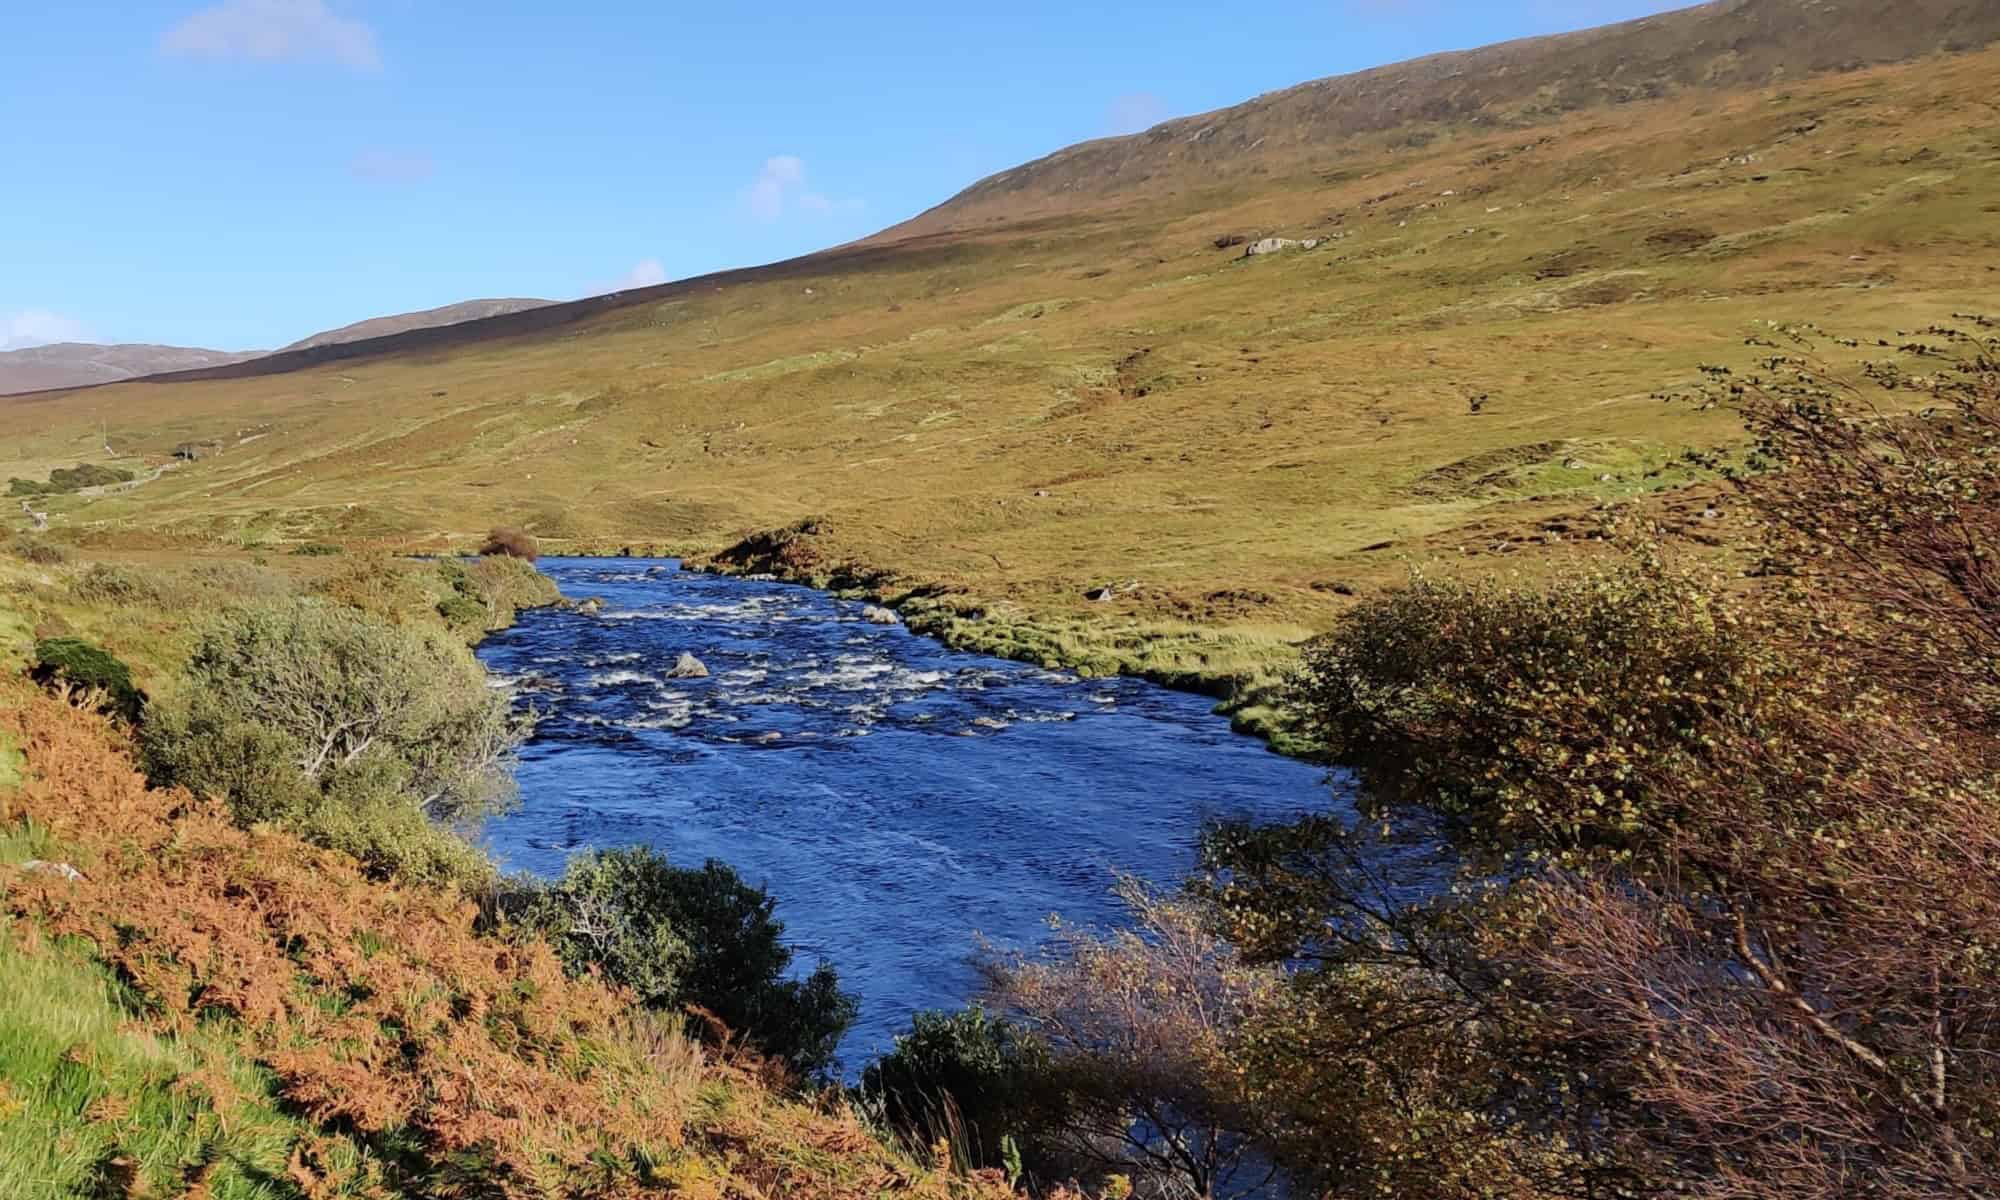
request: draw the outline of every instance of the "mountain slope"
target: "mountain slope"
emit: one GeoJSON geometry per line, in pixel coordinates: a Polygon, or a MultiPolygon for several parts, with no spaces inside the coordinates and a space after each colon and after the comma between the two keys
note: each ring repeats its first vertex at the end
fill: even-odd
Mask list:
{"type": "Polygon", "coordinates": [[[1720,0],[1699,6],[1606,27],[1434,56],[1287,88],[1220,111],[1168,121],[1140,134],[1086,142],[990,177],[883,237],[965,228],[1172,186],[1206,186],[1268,171],[1330,165],[1328,152],[1356,136],[1420,124],[1424,138],[1459,129],[1526,128],[1590,106],[1659,98],[1692,88],[1741,88],[1984,46],[2000,36],[2000,0],[1720,0]]]}
{"type": "MultiPolygon", "coordinates": [[[[523,524],[552,548],[716,550],[751,532],[818,518],[812,529],[759,542],[802,576],[864,578],[952,609],[955,635],[1001,652],[1217,680],[1331,622],[1357,590],[1402,579],[1412,563],[1523,574],[1555,569],[1595,547],[1604,502],[1655,503],[1709,544],[1726,540],[1731,507],[1670,492],[1703,476],[1681,452],[1726,444],[1739,432],[1727,416],[1656,399],[1707,363],[1747,365],[1764,321],[1806,319],[1872,340],[1964,311],[2000,311],[2000,139],[1992,94],[2000,49],[1792,80],[1784,89],[1704,87],[1555,115],[1534,128],[1429,125],[1356,137],[1314,169],[1244,174],[1220,188],[1133,192],[1115,203],[839,248],[792,262],[138,384],[0,402],[0,474],[34,478],[99,454],[101,421],[117,447],[160,456],[193,439],[220,451],[120,495],[50,502],[57,535],[132,546],[332,540],[415,551],[460,547],[495,523],[523,524]],[[1250,259],[1232,240],[1252,232],[1320,242],[1250,259]]],[[[1901,10],[1883,2],[1864,15],[1873,27],[1901,10]]]]}
{"type": "Polygon", "coordinates": [[[524,298],[474,299],[472,300],[415,312],[368,319],[312,335],[281,348],[280,352],[308,349],[319,346],[356,341],[417,329],[446,326],[548,306],[552,301],[524,298]]]}
{"type": "Polygon", "coordinates": [[[257,357],[261,352],[232,352],[143,344],[100,345],[79,343],[59,343],[0,353],[0,395],[114,382],[159,373],[226,365],[257,357]]]}

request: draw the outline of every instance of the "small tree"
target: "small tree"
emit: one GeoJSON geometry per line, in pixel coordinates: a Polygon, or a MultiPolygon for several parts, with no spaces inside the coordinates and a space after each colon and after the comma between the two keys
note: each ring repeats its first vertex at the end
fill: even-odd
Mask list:
{"type": "Polygon", "coordinates": [[[910,1029],[864,1071],[856,1096],[862,1107],[884,1123],[912,1154],[926,1153],[941,1143],[951,1150],[954,1168],[962,1172],[999,1166],[1013,1176],[1045,1184],[1061,1179],[1062,1163],[1049,1135],[1063,1123],[1062,1095],[1047,1044],[1023,1027],[975,1005],[957,1012],[921,1012],[914,1015],[910,1029]]]}
{"type": "Polygon", "coordinates": [[[1250,1016],[1276,996],[1283,975],[1273,969],[1244,966],[1195,905],[1163,896],[1128,878],[1118,887],[1136,928],[1107,934],[1061,929],[1050,954],[989,959],[984,965],[991,1003],[1046,1044],[1052,1059],[1051,1088],[1060,1098],[1059,1114],[1039,1138],[1081,1173],[1102,1179],[1115,1174],[1131,1177],[1147,1195],[1213,1198],[1258,1195],[1271,1181],[1275,1169],[1260,1149],[1265,1120],[1243,1088],[1232,1045],[1250,1016]]]}
{"type": "MultiPolygon", "coordinates": [[[[429,821],[471,822],[504,802],[513,788],[508,759],[527,729],[461,645],[430,629],[392,626],[376,617],[318,599],[287,598],[229,610],[202,629],[178,691],[152,706],[143,732],[148,768],[156,781],[225,796],[242,821],[277,820],[319,831],[333,845],[332,830],[346,830],[345,844],[386,874],[412,856],[386,838],[447,835],[429,821]],[[384,818],[366,824],[384,844],[371,847],[354,822],[364,810],[384,818]]],[[[422,860],[468,862],[453,842],[422,860]]]]}
{"type": "Polygon", "coordinates": [[[575,859],[561,879],[533,893],[521,910],[523,924],[546,935],[572,971],[600,970],[608,977],[637,991],[642,1002],[653,1008],[701,1007],[762,1052],[783,1059],[803,1073],[824,1073],[833,1065],[838,1042],[857,1014],[854,998],[840,991],[835,970],[823,962],[803,980],[786,978],[794,953],[782,940],[784,925],[773,917],[774,902],[763,889],[747,885],[729,865],[711,860],[699,868],[677,868],[649,847],[595,852],[575,859]]]}
{"type": "Polygon", "coordinates": [[[104,709],[130,721],[138,720],[147,699],[134,683],[126,663],[89,642],[74,637],[57,637],[38,640],[35,645],[35,661],[30,670],[31,678],[45,686],[66,686],[101,695],[104,709]]]}
{"type": "Polygon", "coordinates": [[[522,529],[502,526],[491,530],[479,548],[480,556],[506,556],[533,562],[538,558],[538,547],[534,538],[522,529]]]}

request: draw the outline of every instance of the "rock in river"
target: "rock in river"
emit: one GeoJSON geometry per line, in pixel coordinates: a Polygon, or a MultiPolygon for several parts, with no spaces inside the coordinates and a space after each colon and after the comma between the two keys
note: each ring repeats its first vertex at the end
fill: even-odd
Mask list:
{"type": "Polygon", "coordinates": [[[703,662],[690,653],[681,652],[671,670],[667,671],[667,678],[679,679],[708,677],[710,671],[703,662]]]}

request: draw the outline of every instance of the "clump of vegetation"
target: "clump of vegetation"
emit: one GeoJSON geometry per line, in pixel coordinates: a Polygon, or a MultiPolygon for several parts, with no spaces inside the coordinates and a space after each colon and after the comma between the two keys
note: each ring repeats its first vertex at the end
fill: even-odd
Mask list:
{"type": "Polygon", "coordinates": [[[17,534],[9,543],[9,552],[19,559],[37,565],[49,566],[67,563],[74,558],[74,551],[67,545],[30,534],[17,534]]]}
{"type": "Polygon", "coordinates": [[[531,563],[538,558],[539,552],[536,540],[525,531],[518,528],[502,526],[490,531],[479,548],[480,556],[503,556],[524,560],[531,563]]]}
{"type": "Polygon", "coordinates": [[[262,602],[224,612],[201,629],[181,687],[156,705],[143,731],[148,767],[156,782],[223,796],[243,822],[275,821],[359,858],[377,874],[482,884],[491,872],[483,857],[442,825],[475,821],[504,802],[512,792],[507,760],[525,729],[464,649],[428,629],[394,626],[372,616],[310,597],[262,602]]]}
{"type": "Polygon", "coordinates": [[[740,572],[771,573],[787,578],[795,578],[823,567],[827,559],[824,549],[816,541],[827,533],[827,522],[821,517],[806,517],[781,528],[751,532],[714,556],[714,563],[740,572]]]}
{"type": "Polygon", "coordinates": [[[29,497],[72,493],[87,488],[129,482],[136,478],[135,473],[127,469],[107,467],[99,464],[79,464],[70,468],[57,468],[51,471],[47,482],[40,482],[16,477],[10,479],[7,495],[15,497],[29,497]]]}
{"type": "Polygon", "coordinates": [[[72,637],[53,637],[37,640],[30,676],[43,687],[65,687],[100,697],[100,707],[129,721],[138,721],[147,700],[133,682],[128,664],[86,640],[72,637]]]}
{"type": "Polygon", "coordinates": [[[6,1088],[0,1088],[0,1191],[9,1196],[431,1196],[629,1198],[645,1195],[781,1195],[806,1200],[998,1200],[1009,1193],[996,1177],[951,1178],[881,1149],[851,1115],[780,1098],[753,1069],[686,1037],[675,1023],[634,1008],[629,992],[567,973],[545,943],[480,933],[475,909],[453,893],[381,885],[344,860],[270,827],[243,829],[222,810],[177,790],[147,790],[102,722],[37,698],[13,718],[35,768],[23,787],[0,794],[0,875],[9,915],[0,929],[0,1042],[7,1050],[6,1088]],[[74,880],[21,869],[15,830],[36,831],[30,850],[86,865],[74,880]]]}
{"type": "Polygon", "coordinates": [[[802,1074],[823,1074],[833,1066],[836,1045],[856,1014],[855,1000],[839,989],[836,971],[823,962],[803,981],[785,978],[793,957],[766,891],[746,884],[728,865],[712,860],[697,868],[678,868],[647,847],[597,852],[574,860],[561,879],[514,902],[522,924],[545,935],[573,972],[601,971],[606,977],[633,990],[644,1004],[659,1010],[700,1009],[765,1055],[783,1059],[802,1074]]]}
{"type": "Polygon", "coordinates": [[[1001,1166],[1013,1179],[1045,1183],[1060,1178],[1065,1165],[1041,1134],[1063,1124],[1061,1090],[1048,1044],[1023,1027],[975,1005],[958,1012],[924,1012],[914,1015],[911,1028],[865,1070],[856,1093],[858,1103],[914,1153],[942,1144],[949,1149],[955,1169],[965,1173],[981,1167],[1001,1166]]]}
{"type": "Polygon", "coordinates": [[[344,554],[344,546],[333,543],[310,541],[294,546],[290,552],[293,556],[306,557],[329,557],[344,554]]]}
{"type": "Polygon", "coordinates": [[[157,581],[139,570],[121,565],[100,562],[91,564],[72,584],[72,591],[78,598],[91,603],[113,605],[158,604],[163,596],[157,581]]]}
{"type": "Polygon", "coordinates": [[[474,640],[490,631],[511,624],[519,608],[550,604],[561,598],[554,584],[526,559],[497,554],[467,562],[446,559],[437,564],[437,576],[450,590],[435,603],[436,612],[455,630],[474,640]]]}
{"type": "Polygon", "coordinates": [[[2000,1117],[2000,973],[1985,950],[2000,934],[2000,742],[1992,726],[1996,617],[1993,443],[2000,424],[2000,339],[1981,321],[1976,333],[1934,328],[1903,349],[1925,372],[1877,364],[1856,379],[1825,364],[1806,335],[1786,335],[1756,375],[1718,374],[1707,399],[1741,412],[1765,467],[1738,480],[1764,525],[1768,588],[1756,594],[1656,564],[1529,594],[1426,584],[1361,606],[1306,655],[1302,691],[1328,742],[1359,764],[1365,822],[1324,815],[1277,828],[1223,827],[1207,840],[1204,898],[1248,961],[1289,968],[1279,1002],[1250,1011],[1231,1036],[1232,1066],[1270,1126],[1256,1137],[1298,1183],[1333,1194],[1544,1197],[1579,1194],[1936,1196],[2000,1189],[2000,1159],[1986,1133],[2000,1117]],[[1395,841],[1435,837],[1452,857],[1423,859],[1395,841]]]}

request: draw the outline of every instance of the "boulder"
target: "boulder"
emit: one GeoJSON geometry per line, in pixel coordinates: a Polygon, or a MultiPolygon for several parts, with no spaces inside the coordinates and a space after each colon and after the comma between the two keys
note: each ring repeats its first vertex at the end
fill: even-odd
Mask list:
{"type": "Polygon", "coordinates": [[[62,862],[52,862],[31,858],[22,864],[22,870],[29,872],[50,874],[72,882],[82,882],[85,878],[82,873],[70,864],[62,862]]]}
{"type": "Polygon", "coordinates": [[[575,604],[575,610],[585,615],[592,616],[600,615],[605,609],[605,601],[600,597],[589,597],[575,604]]]}
{"type": "Polygon", "coordinates": [[[1115,595],[1114,589],[1109,586],[1104,586],[1088,590],[1085,595],[1087,599],[1093,602],[1107,602],[1113,599],[1115,595]]]}
{"type": "Polygon", "coordinates": [[[1251,257],[1274,253],[1300,246],[1298,239],[1275,237],[1266,237],[1247,243],[1244,252],[1244,257],[1251,257]]]}
{"type": "Polygon", "coordinates": [[[899,623],[899,618],[892,610],[871,604],[864,607],[861,614],[862,619],[871,623],[883,625],[893,625],[899,623]]]}
{"type": "Polygon", "coordinates": [[[675,679],[704,678],[709,676],[709,670],[703,662],[690,653],[682,652],[678,657],[674,665],[667,673],[667,678],[675,679]]]}

